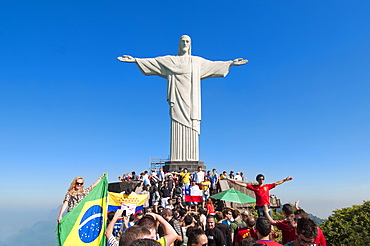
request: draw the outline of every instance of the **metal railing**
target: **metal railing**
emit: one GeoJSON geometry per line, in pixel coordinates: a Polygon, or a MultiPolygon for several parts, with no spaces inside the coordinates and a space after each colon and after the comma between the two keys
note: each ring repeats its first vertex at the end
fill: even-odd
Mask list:
{"type": "Polygon", "coordinates": [[[166,162],[170,161],[169,160],[169,158],[165,159],[160,157],[150,157],[149,164],[149,170],[151,171],[155,170],[158,171],[159,169],[160,168],[164,166],[166,162]]]}

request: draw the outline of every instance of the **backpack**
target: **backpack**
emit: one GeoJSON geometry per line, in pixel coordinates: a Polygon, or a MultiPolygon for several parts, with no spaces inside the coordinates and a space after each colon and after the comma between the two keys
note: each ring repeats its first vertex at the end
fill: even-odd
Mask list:
{"type": "Polygon", "coordinates": [[[236,224],[237,226],[236,232],[239,231],[239,230],[247,227],[246,223],[243,221],[241,222],[243,223],[239,223],[239,222],[235,220],[236,221],[234,221],[230,224],[236,224]]]}
{"type": "Polygon", "coordinates": [[[230,225],[231,227],[231,224],[236,224],[237,226],[236,230],[234,232],[234,241],[233,239],[234,244],[232,245],[235,245],[235,242],[236,236],[239,230],[240,230],[247,227],[247,225],[243,220],[242,223],[239,222],[235,220],[236,221],[233,221],[230,225]]]}

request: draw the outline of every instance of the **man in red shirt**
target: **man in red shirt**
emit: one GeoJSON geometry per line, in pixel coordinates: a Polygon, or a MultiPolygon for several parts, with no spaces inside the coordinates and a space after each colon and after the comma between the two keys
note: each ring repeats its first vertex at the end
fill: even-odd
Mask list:
{"type": "Polygon", "coordinates": [[[272,240],[269,240],[269,235],[271,232],[271,224],[267,218],[263,217],[259,217],[257,220],[256,224],[256,228],[258,237],[258,243],[260,244],[272,246],[280,246],[282,245],[272,240]]]}
{"type": "MultiPolygon", "coordinates": [[[[324,235],[321,229],[317,226],[317,235],[314,240],[315,244],[318,246],[326,246],[326,240],[324,235]]],[[[306,212],[302,209],[299,209],[294,212],[295,217],[294,220],[293,225],[296,229],[298,223],[297,222],[303,218],[308,218],[308,216],[306,212]]]]}
{"type": "Polygon", "coordinates": [[[294,240],[297,236],[295,230],[295,229],[292,224],[294,223],[294,218],[293,207],[289,204],[288,203],[283,205],[282,211],[286,218],[287,219],[281,220],[274,220],[270,217],[267,205],[265,205],[265,214],[266,218],[270,221],[272,225],[275,225],[278,229],[282,231],[282,244],[286,245],[285,244],[294,240]]]}
{"type": "Polygon", "coordinates": [[[254,227],[255,227],[256,221],[255,223],[255,218],[251,216],[250,216],[245,220],[247,227],[245,228],[239,229],[237,232],[235,240],[236,245],[240,245],[240,243],[244,238],[251,237],[255,239],[258,239],[257,233],[254,227]]]}
{"type": "MultiPolygon", "coordinates": [[[[254,191],[256,199],[256,208],[258,212],[258,216],[260,217],[264,217],[264,205],[267,205],[269,209],[270,207],[270,196],[269,191],[279,185],[287,181],[289,181],[293,179],[292,177],[288,177],[280,181],[270,184],[264,184],[264,179],[265,179],[264,175],[260,174],[258,174],[256,178],[258,185],[250,185],[242,183],[238,183],[238,182],[234,180],[229,180],[232,182],[241,186],[243,186],[250,190],[254,191]]],[[[269,215],[272,217],[272,214],[269,215]]]]}
{"type": "Polygon", "coordinates": [[[318,232],[316,222],[309,218],[302,218],[298,221],[296,230],[297,232],[297,238],[293,241],[286,244],[286,246],[294,246],[313,245],[317,245],[315,239],[316,237],[317,239],[318,232]]]}

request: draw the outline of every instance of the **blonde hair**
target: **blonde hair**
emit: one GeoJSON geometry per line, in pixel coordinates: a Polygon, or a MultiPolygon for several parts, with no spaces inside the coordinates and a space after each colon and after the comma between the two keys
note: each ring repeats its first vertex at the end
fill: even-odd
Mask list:
{"type": "Polygon", "coordinates": [[[82,184],[81,189],[80,191],[76,191],[75,188],[77,180],[81,179],[84,180],[82,177],[75,177],[71,183],[68,190],[68,194],[70,195],[74,195],[80,193],[84,187],[82,184]]]}

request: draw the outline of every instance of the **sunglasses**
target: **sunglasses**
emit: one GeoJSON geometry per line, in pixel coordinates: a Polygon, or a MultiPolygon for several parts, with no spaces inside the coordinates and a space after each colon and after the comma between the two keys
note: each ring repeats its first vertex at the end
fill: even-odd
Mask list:
{"type": "Polygon", "coordinates": [[[311,246],[315,246],[316,244],[314,242],[303,240],[305,239],[299,238],[300,244],[307,244],[311,246]]]}
{"type": "Polygon", "coordinates": [[[85,183],[82,183],[76,182],[76,185],[83,185],[85,183]]]}

